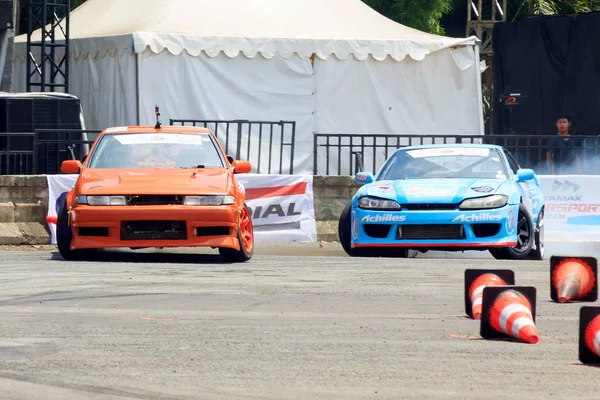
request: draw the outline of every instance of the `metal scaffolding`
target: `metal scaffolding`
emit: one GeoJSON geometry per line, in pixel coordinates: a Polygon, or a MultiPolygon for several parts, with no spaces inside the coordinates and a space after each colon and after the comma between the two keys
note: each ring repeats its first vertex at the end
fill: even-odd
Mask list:
{"type": "Polygon", "coordinates": [[[54,92],[62,91],[68,94],[69,84],[69,28],[70,0],[28,0],[27,65],[27,91],[54,92]],[[38,41],[32,41],[32,33],[41,28],[41,36],[38,41]],[[63,36],[56,38],[59,29],[63,36]]]}
{"type": "Polygon", "coordinates": [[[480,50],[481,57],[489,58],[493,55],[492,42],[492,35],[494,23],[506,21],[507,0],[502,0],[502,6],[498,0],[467,0],[467,37],[473,35],[479,38],[482,42],[480,50]]]}

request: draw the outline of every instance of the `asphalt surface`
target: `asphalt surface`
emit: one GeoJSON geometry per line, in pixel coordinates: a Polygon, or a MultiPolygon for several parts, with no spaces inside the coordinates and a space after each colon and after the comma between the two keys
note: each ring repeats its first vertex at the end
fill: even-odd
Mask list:
{"type": "Polygon", "coordinates": [[[350,259],[334,244],[260,245],[250,263],[222,265],[217,255],[159,251],[106,253],[97,262],[64,262],[51,246],[0,251],[0,399],[347,399],[537,399],[560,398],[597,399],[600,369],[578,362],[578,324],[580,307],[589,303],[556,304],[550,301],[549,261],[500,262],[481,254],[463,258],[434,252],[411,259],[350,259]],[[484,340],[479,335],[480,322],[469,319],[464,310],[464,269],[489,267],[513,269],[517,284],[537,287],[536,324],[541,336],[538,344],[484,340]]]}

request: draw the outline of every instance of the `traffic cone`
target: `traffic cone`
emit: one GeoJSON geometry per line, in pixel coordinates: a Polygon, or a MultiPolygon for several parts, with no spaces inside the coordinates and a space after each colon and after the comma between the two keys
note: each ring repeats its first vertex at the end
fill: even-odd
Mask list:
{"type": "Polygon", "coordinates": [[[592,257],[574,257],[552,256],[550,261],[551,297],[554,302],[565,303],[575,300],[590,302],[596,301],[598,297],[597,276],[597,260],[592,257]]]}
{"type": "Polygon", "coordinates": [[[584,306],[580,308],[579,327],[579,360],[584,364],[600,364],[600,306],[584,306]]]}
{"type": "Polygon", "coordinates": [[[515,286],[487,286],[483,290],[482,319],[481,317],[480,333],[482,337],[486,339],[509,338],[515,338],[530,344],[536,344],[539,339],[538,331],[535,325],[535,311],[536,291],[535,287],[515,286]]]}
{"type": "Polygon", "coordinates": [[[465,269],[465,310],[468,316],[476,320],[480,319],[482,307],[483,288],[486,286],[502,286],[515,284],[514,273],[512,270],[480,269],[465,269]]]}

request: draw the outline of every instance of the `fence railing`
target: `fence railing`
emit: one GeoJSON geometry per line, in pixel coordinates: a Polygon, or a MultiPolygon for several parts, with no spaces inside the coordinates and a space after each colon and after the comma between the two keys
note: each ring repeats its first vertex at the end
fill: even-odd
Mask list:
{"type": "Polygon", "coordinates": [[[36,162],[38,169],[37,173],[50,174],[56,174],[60,173],[60,166],[63,161],[70,159],[77,159],[82,160],[89,150],[95,138],[101,131],[97,130],[85,130],[47,129],[36,130],[37,140],[37,144],[36,148],[37,158],[36,162]],[[90,139],[83,139],[84,136],[93,138],[90,139]]]}
{"type": "Polygon", "coordinates": [[[38,130],[34,133],[0,133],[0,175],[52,174],[60,173],[60,166],[62,161],[70,159],[81,159],[86,155],[93,141],[81,139],[87,135],[93,137],[102,131],[96,130],[44,129],[46,130],[38,130]]]}
{"type": "Polygon", "coordinates": [[[37,169],[36,164],[36,155],[35,151],[36,145],[36,133],[0,133],[0,175],[25,174],[34,174],[37,169]]]}
{"type": "MultiPolygon", "coordinates": [[[[314,133],[313,168],[313,174],[336,175],[352,175],[359,171],[369,171],[376,173],[388,157],[398,148],[413,145],[440,144],[494,144],[502,146],[513,154],[522,168],[533,168],[538,174],[549,173],[545,161],[548,141],[557,137],[556,135],[471,135],[398,135],[376,134],[369,135],[361,134],[330,134],[314,133]]],[[[583,174],[600,174],[600,136],[571,136],[578,144],[583,174]]]]}
{"type": "Polygon", "coordinates": [[[296,121],[260,121],[238,120],[196,120],[170,119],[170,125],[199,126],[212,130],[224,147],[227,154],[237,159],[251,161],[253,173],[293,174],[294,168],[294,159],[296,132],[296,121]]]}
{"type": "MultiPolygon", "coordinates": [[[[313,171],[314,175],[352,175],[359,171],[377,172],[384,162],[396,149],[410,145],[475,143],[500,145],[511,152],[523,168],[533,168],[539,175],[548,173],[545,160],[548,140],[556,138],[556,135],[491,135],[487,136],[439,135],[330,134],[314,133],[313,171]]],[[[213,130],[230,155],[251,161],[254,173],[294,174],[293,160],[295,149],[295,123],[284,121],[275,122],[247,121],[171,120],[171,124],[203,126],[213,130]]],[[[0,175],[47,174],[60,173],[60,164],[67,159],[83,159],[100,130],[39,130],[34,133],[0,133],[0,175]],[[88,141],[82,138],[88,134],[88,141]]],[[[600,136],[572,136],[579,149],[582,174],[600,174],[600,136]]]]}

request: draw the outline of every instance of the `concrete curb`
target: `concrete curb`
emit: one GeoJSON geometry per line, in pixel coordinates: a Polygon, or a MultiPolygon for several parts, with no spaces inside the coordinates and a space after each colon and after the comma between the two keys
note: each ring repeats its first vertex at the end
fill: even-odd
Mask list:
{"type": "Polygon", "coordinates": [[[39,245],[50,244],[50,236],[46,226],[38,222],[0,222],[0,245],[39,245]]]}

